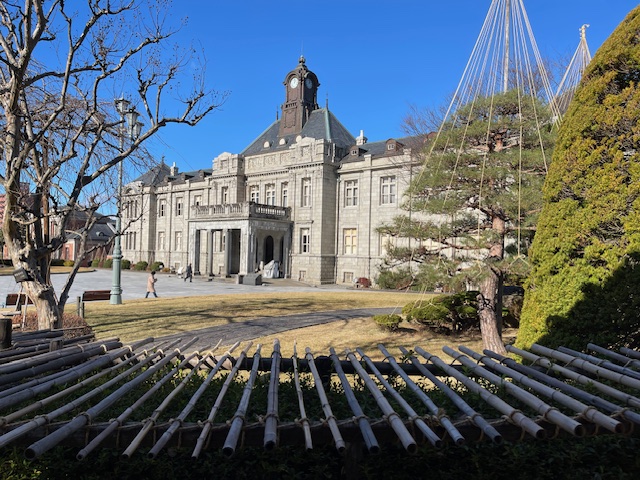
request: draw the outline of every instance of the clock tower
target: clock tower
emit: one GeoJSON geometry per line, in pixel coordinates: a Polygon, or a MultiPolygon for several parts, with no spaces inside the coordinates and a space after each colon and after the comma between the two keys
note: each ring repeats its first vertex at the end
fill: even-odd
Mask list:
{"type": "Polygon", "coordinates": [[[312,111],[318,109],[317,98],[317,91],[319,84],[317,76],[306,67],[304,56],[300,56],[297,68],[289,72],[286,76],[284,82],[286,98],[282,108],[282,118],[280,122],[279,136],[291,135],[299,133],[308,119],[312,111]]]}

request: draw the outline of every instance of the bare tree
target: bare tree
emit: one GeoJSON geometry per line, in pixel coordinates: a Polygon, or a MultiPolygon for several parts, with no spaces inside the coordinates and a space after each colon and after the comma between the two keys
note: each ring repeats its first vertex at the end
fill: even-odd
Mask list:
{"type": "MultiPolygon", "coordinates": [[[[110,180],[122,160],[134,157],[160,129],[170,124],[195,125],[223,102],[225,94],[205,90],[202,65],[194,66],[198,58],[193,50],[184,51],[170,43],[176,30],[167,27],[163,15],[168,9],[166,1],[110,0],[86,0],[79,2],[24,0],[20,6],[17,2],[0,2],[0,92],[3,154],[0,181],[5,191],[5,212],[2,230],[12,263],[27,279],[23,284],[37,311],[39,329],[60,326],[68,291],[82,260],[82,251],[59,299],[49,280],[49,259],[66,241],[67,225],[73,213],[82,210],[92,214],[114,194],[110,180]],[[121,120],[113,106],[113,99],[124,93],[143,115],[145,128],[139,137],[121,147],[119,133],[121,120]],[[53,217],[59,227],[50,232],[53,217]]],[[[80,233],[86,235],[93,222],[88,221],[80,233]]]]}

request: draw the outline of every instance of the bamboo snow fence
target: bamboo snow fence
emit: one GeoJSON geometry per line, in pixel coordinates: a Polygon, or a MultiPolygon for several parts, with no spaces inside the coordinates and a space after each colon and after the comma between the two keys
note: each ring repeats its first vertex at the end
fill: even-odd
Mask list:
{"type": "Polygon", "coordinates": [[[117,339],[96,340],[91,336],[63,339],[55,332],[38,332],[20,337],[9,349],[0,351],[0,446],[23,447],[27,458],[37,458],[58,445],[77,447],[79,461],[103,447],[118,449],[124,458],[142,454],[152,458],[176,448],[187,449],[195,460],[207,449],[221,449],[227,456],[248,445],[270,450],[282,445],[298,445],[308,451],[326,444],[344,453],[348,445],[359,444],[372,454],[383,452],[385,445],[396,444],[412,454],[422,445],[436,449],[447,443],[457,447],[473,442],[534,441],[556,436],[581,437],[588,435],[634,435],[640,425],[640,352],[623,347],[616,352],[589,343],[583,353],[565,348],[551,349],[534,344],[527,352],[508,345],[506,351],[524,360],[520,362],[490,351],[476,352],[465,347],[445,347],[439,357],[418,345],[399,349],[397,358],[383,344],[378,347],[385,361],[373,361],[358,347],[339,353],[332,347],[327,356],[307,349],[300,358],[295,344],[293,358],[283,358],[278,340],[274,341],[270,355],[262,355],[263,346],[249,342],[220,348],[220,344],[202,351],[189,351],[196,338],[163,343],[148,339],[126,346],[117,339]]]}

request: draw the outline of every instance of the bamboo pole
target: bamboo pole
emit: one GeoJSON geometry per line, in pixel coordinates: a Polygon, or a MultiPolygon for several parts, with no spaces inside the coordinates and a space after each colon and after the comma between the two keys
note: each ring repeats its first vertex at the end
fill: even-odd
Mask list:
{"type": "Polygon", "coordinates": [[[629,357],[640,360],[640,352],[630,349],[626,347],[620,347],[620,352],[629,357]]]}
{"type": "Polygon", "coordinates": [[[325,418],[327,424],[333,437],[336,448],[340,454],[345,451],[346,444],[339,429],[324,389],[323,383],[318,371],[313,355],[310,348],[306,346],[305,351],[305,358],[312,374],[317,391],[325,418]]]}
{"type": "Polygon", "coordinates": [[[611,414],[619,414],[628,420],[636,424],[640,425],[640,415],[628,409],[623,409],[618,405],[568,384],[554,377],[548,375],[533,368],[522,365],[512,359],[493,352],[485,351],[486,354],[509,367],[532,378],[536,379],[547,384],[552,387],[567,393],[593,406],[604,410],[611,414]]]}
{"type": "MultiPolygon", "coordinates": [[[[26,406],[4,417],[0,418],[0,425],[10,423],[33,411],[37,410],[58,400],[69,396],[74,392],[82,389],[90,385],[101,378],[105,377],[135,361],[141,354],[131,357],[125,362],[113,366],[108,368],[102,368],[113,362],[107,357],[101,358],[102,362],[92,364],[93,368],[85,368],[71,373],[66,377],[56,379],[53,383],[56,385],[70,384],[70,386],[50,396],[26,406]],[[74,383],[79,377],[97,369],[100,369],[97,373],[79,382],[74,383]]],[[[28,397],[30,398],[38,394],[38,388],[28,392],[22,392],[32,394],[28,397]]],[[[50,390],[51,386],[47,386],[48,388],[42,390],[46,391],[50,390]]]]}
{"type": "Polygon", "coordinates": [[[281,354],[280,353],[280,344],[278,339],[274,339],[273,344],[273,351],[271,357],[271,366],[270,381],[267,402],[267,411],[264,430],[264,449],[271,450],[276,446],[277,440],[278,416],[278,394],[281,354]]]}
{"type": "MultiPolygon", "coordinates": [[[[81,428],[123,396],[128,394],[153,375],[181,352],[177,349],[171,354],[167,355],[160,361],[152,365],[146,370],[133,379],[127,382],[95,405],[73,419],[64,426],[32,444],[27,449],[25,453],[26,457],[30,459],[38,458],[38,457],[81,428]]],[[[95,395],[109,390],[111,382],[108,382],[93,390],[86,395],[96,396],[95,395]]],[[[128,378],[128,370],[113,379],[118,381],[128,378]]],[[[139,370],[140,363],[130,368],[131,372],[139,370]]]]}
{"type": "Polygon", "coordinates": [[[309,419],[307,418],[303,394],[301,387],[298,368],[297,345],[295,339],[294,341],[292,363],[293,364],[294,380],[300,413],[300,423],[302,426],[305,442],[305,449],[310,452],[313,449],[313,445],[309,419]]]}
{"type": "Polygon", "coordinates": [[[78,453],[76,457],[78,460],[82,460],[88,455],[106,439],[117,429],[122,426],[128,417],[138,408],[142,405],[167,383],[169,380],[173,379],[175,374],[179,372],[192,358],[198,355],[198,352],[194,352],[187,356],[184,360],[157,382],[155,382],[152,388],[148,390],[141,396],[130,406],[125,409],[116,419],[111,421],[110,424],[95,437],[82,449],[78,453]]]}
{"type": "Polygon", "coordinates": [[[629,368],[623,367],[606,360],[590,355],[570,349],[566,347],[559,347],[558,351],[580,358],[593,364],[638,380],[640,380],[640,372],[637,372],[629,368]]]}
{"type": "Polygon", "coordinates": [[[621,363],[625,366],[632,366],[635,368],[640,368],[640,361],[630,358],[627,356],[616,353],[594,344],[590,343],[587,346],[587,348],[595,352],[609,357],[621,363]]]}
{"type": "Polygon", "coordinates": [[[543,367],[557,372],[568,378],[585,385],[592,387],[609,396],[623,402],[627,405],[636,408],[640,408],[640,399],[602,383],[588,376],[579,373],[566,367],[560,366],[541,356],[522,350],[516,348],[512,346],[507,346],[507,351],[518,355],[543,367]]]}
{"type": "Polygon", "coordinates": [[[39,375],[48,371],[52,371],[72,365],[81,363],[87,359],[122,346],[119,341],[113,341],[98,345],[90,346],[81,350],[74,347],[69,347],[44,354],[32,360],[26,360],[22,359],[0,367],[0,386],[9,384],[20,381],[26,378],[39,375]]]}
{"type": "Polygon", "coordinates": [[[369,453],[375,454],[379,453],[380,448],[377,440],[369,422],[357,400],[350,384],[345,374],[340,361],[333,347],[330,347],[330,357],[333,363],[334,368],[343,388],[348,403],[354,415],[354,421],[359,427],[366,447],[369,453]]]}
{"type": "Polygon", "coordinates": [[[448,365],[438,357],[429,353],[417,345],[414,350],[434,364],[449,376],[454,378],[466,386],[468,390],[480,396],[489,405],[501,413],[512,423],[520,427],[536,439],[541,439],[546,437],[545,430],[529,418],[500,398],[483,388],[477,383],[452,367],[448,365]]]}
{"type": "Polygon", "coordinates": [[[0,436],[0,448],[6,445],[30,431],[42,426],[59,417],[73,410],[103,391],[118,383],[125,377],[150,363],[151,359],[149,358],[133,366],[113,379],[107,382],[101,386],[62,406],[52,412],[37,417],[28,422],[24,423],[15,429],[0,436]]]}
{"type": "Polygon", "coordinates": [[[452,440],[458,446],[462,446],[465,442],[464,438],[455,426],[451,422],[448,416],[442,412],[429,397],[402,369],[395,359],[382,344],[378,344],[378,348],[389,362],[400,377],[404,380],[406,385],[423,403],[427,408],[431,414],[445,430],[452,440]]]}
{"type": "Polygon", "coordinates": [[[640,380],[635,379],[619,373],[614,372],[606,368],[600,367],[589,362],[576,357],[569,354],[550,349],[533,343],[530,348],[532,352],[554,358],[574,367],[582,369],[586,372],[605,379],[610,380],[635,389],[640,391],[640,380]]]}
{"type": "Polygon", "coordinates": [[[443,349],[445,353],[461,363],[476,374],[485,378],[497,386],[502,386],[505,391],[537,412],[541,415],[548,421],[556,425],[575,436],[584,436],[584,426],[571,418],[563,414],[555,408],[540,399],[534,395],[511,382],[507,382],[499,376],[489,372],[486,368],[479,366],[465,355],[460,354],[446,345],[443,349]]]}
{"type": "MultiPolygon", "coordinates": [[[[500,375],[507,376],[530,389],[536,393],[551,399],[572,410],[587,420],[614,433],[621,433],[623,430],[623,425],[617,421],[600,412],[592,406],[589,406],[561,392],[504,365],[497,363],[487,356],[484,356],[465,347],[461,346],[459,349],[476,360],[480,361],[486,366],[500,375]]],[[[584,426],[580,431],[575,434],[578,436],[584,436],[585,432],[584,426]]]]}
{"type": "MultiPolygon", "coordinates": [[[[122,455],[123,458],[128,458],[136,451],[140,444],[147,434],[155,425],[157,420],[167,407],[173,400],[185,387],[187,383],[187,377],[190,378],[193,373],[193,370],[180,382],[177,387],[168,394],[154,411],[150,417],[146,419],[137,435],[136,435],[122,455]]],[[[173,351],[178,354],[180,350],[173,351]]],[[[172,357],[170,354],[167,358],[172,357]]]]}
{"type": "Polygon", "coordinates": [[[376,377],[380,383],[394,399],[405,411],[414,425],[420,430],[425,437],[435,448],[442,448],[442,441],[437,435],[424,421],[418,414],[409,404],[388,382],[376,367],[368,356],[358,347],[356,351],[366,363],[369,368],[376,377]]]}
{"type": "MultiPolygon", "coordinates": [[[[240,342],[236,342],[222,357],[216,364],[214,368],[210,371],[205,380],[192,396],[187,404],[176,419],[173,421],[169,427],[148,453],[148,458],[155,458],[161,450],[172,437],[177,430],[183,423],[196,405],[198,401],[209,386],[217,373],[223,366],[226,360],[230,357],[232,352],[237,348],[240,342]]],[[[187,376],[184,381],[188,384],[188,379],[205,364],[206,358],[213,356],[213,351],[207,356],[203,357],[187,376]]],[[[220,343],[220,341],[214,350],[216,350],[220,343]]]]}
{"type": "Polygon", "coordinates": [[[192,458],[197,458],[201,452],[207,439],[216,415],[221,405],[229,387],[236,376],[239,369],[247,355],[248,350],[250,349],[253,343],[249,342],[236,361],[225,381],[219,393],[200,434],[196,442],[196,445],[192,454],[192,458]]]}
{"type": "Polygon", "coordinates": [[[253,359],[253,363],[249,378],[243,390],[243,394],[240,403],[232,420],[227,437],[223,446],[223,453],[229,457],[235,452],[241,431],[245,421],[246,411],[247,413],[250,398],[252,391],[253,385],[257,376],[260,357],[260,353],[262,345],[258,343],[253,359]]]}
{"type": "Polygon", "coordinates": [[[349,349],[345,349],[346,357],[352,364],[357,373],[364,382],[375,400],[378,406],[382,411],[386,420],[398,437],[403,446],[408,452],[413,453],[418,450],[416,442],[404,424],[401,418],[393,409],[378,387],[368,374],[364,368],[360,365],[355,356],[349,349]]]}
{"type": "Polygon", "coordinates": [[[471,422],[482,431],[482,433],[491,439],[493,443],[498,444],[502,443],[502,435],[492,426],[477,412],[455,392],[446,384],[442,382],[430,371],[413,355],[405,348],[401,346],[400,349],[403,354],[408,357],[414,366],[441,391],[455,404],[457,408],[465,414],[471,422]]]}

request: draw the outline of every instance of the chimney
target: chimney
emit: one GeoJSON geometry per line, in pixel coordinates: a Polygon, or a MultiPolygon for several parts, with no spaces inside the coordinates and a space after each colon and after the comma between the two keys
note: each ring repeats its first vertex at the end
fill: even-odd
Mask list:
{"type": "Polygon", "coordinates": [[[175,161],[172,166],[170,168],[170,175],[173,176],[177,176],[178,174],[178,166],[177,168],[175,161]]]}
{"type": "Polygon", "coordinates": [[[369,140],[365,137],[364,136],[363,130],[360,130],[360,134],[356,139],[356,145],[363,145],[368,142],[366,141],[369,140]]]}

